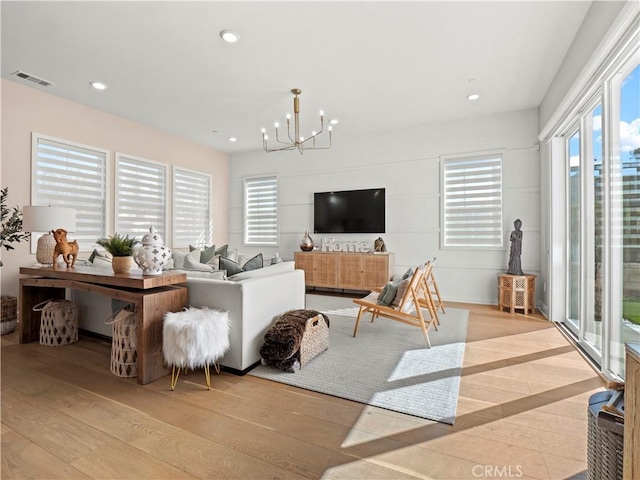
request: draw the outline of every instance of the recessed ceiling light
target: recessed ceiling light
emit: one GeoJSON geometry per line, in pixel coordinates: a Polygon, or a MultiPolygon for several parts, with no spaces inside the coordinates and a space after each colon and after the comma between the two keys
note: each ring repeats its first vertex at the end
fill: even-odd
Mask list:
{"type": "Polygon", "coordinates": [[[228,137],[228,141],[233,143],[237,141],[237,138],[235,137],[228,137]]]}
{"type": "Polygon", "coordinates": [[[220,32],[220,36],[225,42],[230,43],[236,43],[240,38],[238,34],[232,31],[228,30],[223,30],[220,32]]]}
{"type": "Polygon", "coordinates": [[[335,125],[339,123],[339,119],[334,119],[336,118],[332,119],[328,122],[332,125],[335,125]]]}
{"type": "Polygon", "coordinates": [[[466,98],[471,101],[476,100],[479,98],[479,94],[473,93],[475,94],[468,94],[466,98]]]}
{"type": "Polygon", "coordinates": [[[91,81],[90,84],[94,89],[99,90],[104,90],[108,87],[105,83],[96,81],[91,81]]]}

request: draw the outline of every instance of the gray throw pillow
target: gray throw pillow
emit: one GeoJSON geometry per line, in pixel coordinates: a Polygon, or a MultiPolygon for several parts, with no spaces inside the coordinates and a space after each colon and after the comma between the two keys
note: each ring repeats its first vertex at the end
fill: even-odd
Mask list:
{"type": "Polygon", "coordinates": [[[227,276],[230,277],[235,274],[247,271],[258,269],[263,267],[263,260],[262,253],[255,256],[249,260],[241,267],[238,263],[231,260],[223,256],[220,257],[220,270],[227,270],[227,276]]]}
{"type": "Polygon", "coordinates": [[[392,282],[388,282],[383,288],[379,294],[377,300],[377,304],[388,306],[392,303],[396,295],[397,289],[397,284],[392,282]]]}

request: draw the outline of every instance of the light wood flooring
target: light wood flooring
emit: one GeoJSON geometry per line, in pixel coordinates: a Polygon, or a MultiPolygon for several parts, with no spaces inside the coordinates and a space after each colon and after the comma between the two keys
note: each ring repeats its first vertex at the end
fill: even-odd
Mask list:
{"type": "Polygon", "coordinates": [[[470,309],[470,318],[455,426],[449,426],[271,382],[251,376],[212,375],[212,390],[206,391],[202,369],[180,379],[176,392],[169,391],[170,376],[141,387],[132,379],[120,379],[109,372],[110,343],[85,337],[75,344],[63,347],[45,347],[34,343],[19,345],[16,332],[1,336],[1,479],[320,479],[429,479],[524,478],[549,479],[586,478],[587,400],[592,393],[603,389],[603,382],[562,334],[541,316],[502,313],[494,306],[447,304],[453,307],[470,309]]]}

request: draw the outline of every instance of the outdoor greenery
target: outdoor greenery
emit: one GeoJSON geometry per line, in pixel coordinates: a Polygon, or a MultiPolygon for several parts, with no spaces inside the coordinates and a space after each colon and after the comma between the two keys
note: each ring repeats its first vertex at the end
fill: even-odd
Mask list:
{"type": "Polygon", "coordinates": [[[122,236],[117,233],[114,235],[99,239],[95,242],[115,257],[132,256],[132,249],[138,241],[134,237],[122,236]]]}

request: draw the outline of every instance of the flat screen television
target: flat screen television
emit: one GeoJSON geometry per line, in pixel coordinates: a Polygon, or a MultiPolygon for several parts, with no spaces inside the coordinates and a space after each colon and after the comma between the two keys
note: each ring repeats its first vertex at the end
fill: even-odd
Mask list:
{"type": "Polygon", "coordinates": [[[327,192],[314,192],[314,233],[385,233],[385,188],[380,188],[371,189],[327,192]]]}

